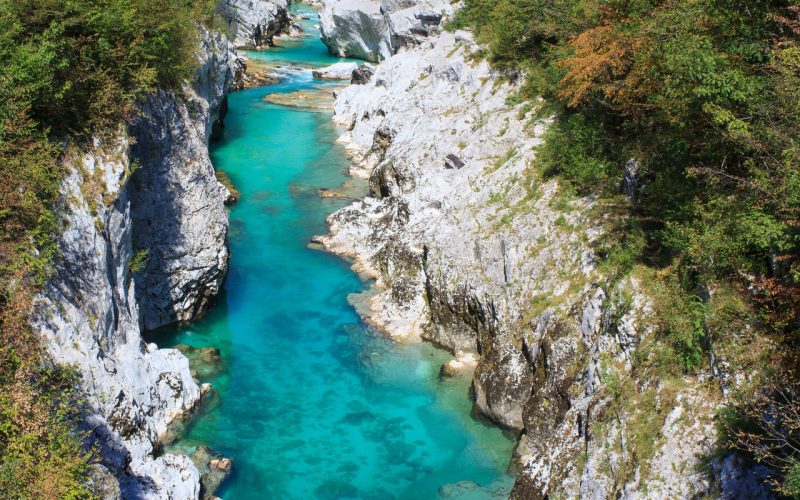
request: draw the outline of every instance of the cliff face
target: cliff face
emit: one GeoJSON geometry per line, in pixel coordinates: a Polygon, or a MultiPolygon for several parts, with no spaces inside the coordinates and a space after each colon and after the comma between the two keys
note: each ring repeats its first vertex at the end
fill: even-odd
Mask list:
{"type": "Polygon", "coordinates": [[[143,103],[140,114],[130,127],[130,134],[135,140],[131,148],[132,159],[138,167],[133,176],[130,191],[134,246],[136,252],[146,256],[145,266],[136,276],[136,294],[141,308],[142,326],[148,330],[177,321],[191,321],[205,311],[219,291],[227,269],[228,253],[226,242],[228,222],[223,204],[228,193],[226,189],[216,181],[207,148],[213,129],[220,124],[227,105],[225,94],[234,83],[241,68],[241,63],[226,38],[220,35],[205,34],[201,53],[205,54],[195,82],[179,97],[173,93],[157,92],[143,103]]]}
{"type": "Polygon", "coordinates": [[[201,391],[191,376],[187,359],[178,351],[143,344],[140,327],[152,328],[175,320],[189,320],[203,310],[218,290],[227,268],[225,190],[216,180],[206,151],[211,129],[223,106],[224,97],[240,65],[226,38],[204,32],[200,71],[193,85],[187,85],[181,95],[161,91],[142,104],[142,114],[128,131],[120,130],[88,146],[72,146],[62,162],[68,173],[62,186],[64,232],[61,237],[55,275],[36,302],[33,325],[42,332],[54,361],[76,365],[82,375],[91,415],[86,426],[102,452],[102,465],[95,468],[95,479],[104,496],[132,498],[197,498],[200,492],[199,473],[188,457],[172,455],[154,457],[171,422],[188,415],[201,398],[201,391]]]}
{"type": "Polygon", "coordinates": [[[347,56],[377,62],[389,57],[403,48],[417,45],[432,33],[437,33],[442,19],[452,13],[453,9],[449,3],[435,1],[397,0],[336,0],[324,2],[320,15],[321,38],[332,54],[343,57],[347,56]]]}
{"type": "MultiPolygon", "coordinates": [[[[745,486],[727,479],[742,476],[730,459],[706,468],[702,464],[712,454],[716,433],[713,419],[722,397],[706,379],[656,380],[641,378],[631,368],[653,335],[650,300],[638,279],[610,280],[598,267],[594,249],[615,222],[614,209],[593,198],[571,198],[561,192],[555,180],[544,180],[532,163],[549,120],[536,118],[540,103],[511,105],[518,84],[497,79],[486,62],[475,62],[469,55],[479,49],[468,32],[430,36],[386,59],[367,83],[346,88],[336,99],[335,119],[348,130],[341,138],[354,158],[352,173],[370,178],[371,195],[329,217],[330,234],[321,240],[329,250],[355,259],[354,269],[377,280],[363,314],[366,320],[398,339],[426,339],[451,351],[456,358],[442,372],[474,367],[473,384],[476,411],[521,436],[512,465],[518,480],[510,496],[522,499],[558,497],[688,497],[707,494],[735,495],[745,486]]],[[[341,9],[343,1],[331,1],[326,10],[341,9]]]]}
{"type": "Polygon", "coordinates": [[[273,45],[273,37],[280,34],[289,27],[288,0],[221,0],[218,4],[218,10],[226,21],[227,27],[227,32],[235,46],[244,48],[257,49],[273,45]]]}

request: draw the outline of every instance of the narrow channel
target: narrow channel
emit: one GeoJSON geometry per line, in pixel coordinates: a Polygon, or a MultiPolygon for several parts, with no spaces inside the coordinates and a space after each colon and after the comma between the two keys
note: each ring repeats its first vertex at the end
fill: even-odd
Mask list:
{"type": "Polygon", "coordinates": [[[438,371],[447,354],[426,345],[398,345],[364,325],[348,302],[348,295],[367,288],[340,258],[307,247],[311,236],[326,233],[325,217],[353,200],[319,197],[319,188],[340,190],[343,183],[356,193],[361,188],[346,176],[348,161],[335,139],[341,131],[333,126],[330,111],[265,102],[267,95],[287,94],[281,101],[290,101],[297,90],[331,92],[333,83],[313,79],[309,68],[331,64],[338,60],[328,55],[315,28],[317,14],[310,6],[295,5],[297,19],[303,16],[304,37],[280,40],[273,50],[247,54],[254,63],[277,65],[285,77],[273,85],[232,93],[223,140],[211,150],[215,167],[227,173],[242,196],[230,212],[231,269],[218,305],[200,322],[158,335],[161,346],[185,345],[220,348],[223,371],[197,374],[202,382],[211,382],[217,394],[173,449],[187,451],[203,443],[233,460],[233,472],[216,494],[227,499],[272,498],[288,499],[333,498],[491,498],[491,492],[512,482],[505,473],[514,444],[497,429],[470,418],[469,382],[466,378],[439,380],[438,371]],[[490,489],[475,491],[475,483],[490,489]]]}

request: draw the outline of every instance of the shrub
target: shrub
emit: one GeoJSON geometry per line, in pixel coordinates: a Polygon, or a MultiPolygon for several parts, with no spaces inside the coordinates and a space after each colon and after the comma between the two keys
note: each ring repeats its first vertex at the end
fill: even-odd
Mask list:
{"type": "Polygon", "coordinates": [[[594,192],[609,192],[619,181],[622,170],[620,164],[609,159],[610,155],[614,154],[609,136],[581,114],[567,113],[559,116],[555,123],[545,132],[544,143],[537,152],[536,165],[545,177],[559,176],[583,194],[594,192]]]}

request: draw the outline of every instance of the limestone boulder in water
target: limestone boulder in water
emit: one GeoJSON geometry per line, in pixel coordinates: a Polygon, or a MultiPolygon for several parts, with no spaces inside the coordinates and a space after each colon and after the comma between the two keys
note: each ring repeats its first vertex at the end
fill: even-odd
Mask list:
{"type": "Polygon", "coordinates": [[[289,28],[290,22],[288,14],[288,0],[220,0],[217,8],[227,25],[227,30],[234,44],[238,47],[257,49],[273,46],[273,37],[280,34],[289,28]]]}
{"type": "Polygon", "coordinates": [[[347,56],[377,62],[386,59],[403,48],[419,45],[430,35],[440,32],[443,20],[453,14],[453,5],[449,2],[438,0],[325,0],[320,16],[320,24],[321,38],[331,53],[342,57],[347,56]]]}
{"type": "Polygon", "coordinates": [[[451,378],[466,374],[474,370],[477,364],[477,358],[471,353],[460,353],[457,357],[442,365],[439,374],[440,379],[451,378]]]}
{"type": "Polygon", "coordinates": [[[358,69],[357,63],[340,62],[342,63],[336,63],[329,66],[313,70],[312,72],[312,76],[317,79],[340,80],[347,80],[351,79],[353,72],[358,69]]]}
{"type": "Polygon", "coordinates": [[[381,11],[379,3],[371,0],[337,0],[335,1],[325,1],[320,16],[320,23],[321,39],[328,48],[330,53],[342,57],[349,56],[374,62],[378,62],[391,56],[393,52],[391,48],[391,39],[386,19],[381,11]]]}
{"type": "Polygon", "coordinates": [[[218,489],[221,484],[230,473],[232,469],[232,464],[231,460],[220,456],[207,446],[201,445],[196,448],[191,458],[197,468],[200,472],[202,488],[202,499],[209,499],[216,498],[214,494],[218,489]]]}

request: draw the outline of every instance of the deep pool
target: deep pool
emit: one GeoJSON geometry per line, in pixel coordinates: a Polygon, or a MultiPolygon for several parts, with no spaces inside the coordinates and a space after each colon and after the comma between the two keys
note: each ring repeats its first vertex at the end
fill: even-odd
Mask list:
{"type": "MultiPolygon", "coordinates": [[[[159,335],[157,340],[163,347],[183,343],[198,347],[219,347],[226,372],[208,381],[218,390],[220,403],[195,419],[186,436],[172,448],[186,451],[202,442],[234,460],[234,472],[217,494],[227,499],[396,498],[436,498],[441,486],[463,481],[504,486],[510,481],[505,474],[513,444],[498,430],[470,418],[468,380],[439,381],[436,375],[447,355],[427,345],[397,345],[364,325],[346,299],[349,294],[366,289],[347,263],[331,255],[306,247],[312,235],[326,233],[325,216],[348,202],[319,198],[317,188],[336,188],[346,180],[347,163],[328,112],[283,107],[262,101],[265,95],[329,85],[311,80],[310,71],[288,70],[286,79],[276,85],[231,94],[224,139],[212,148],[214,166],[227,172],[242,196],[230,213],[231,269],[217,307],[198,323],[159,335]]],[[[250,57],[310,67],[337,61],[326,53],[313,27],[316,14],[307,7],[302,7],[308,36],[250,57]]],[[[458,498],[483,498],[486,493],[473,491],[458,498]]]]}

